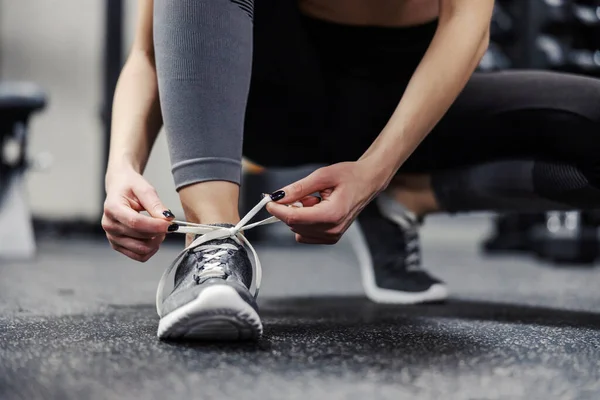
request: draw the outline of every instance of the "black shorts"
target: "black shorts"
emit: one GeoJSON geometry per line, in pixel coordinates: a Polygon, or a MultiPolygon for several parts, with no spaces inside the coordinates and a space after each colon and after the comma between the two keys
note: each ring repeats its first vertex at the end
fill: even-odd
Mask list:
{"type": "MultiPolygon", "coordinates": [[[[316,20],[302,15],[293,0],[256,0],[253,75],[246,116],[244,156],[264,166],[296,166],[306,164],[327,164],[358,159],[382,130],[397,106],[412,75],[426,51],[436,31],[437,22],[406,28],[357,27],[316,20]]],[[[449,111],[402,167],[401,171],[422,173],[500,159],[548,159],[568,162],[600,172],[600,80],[576,75],[536,71],[508,71],[495,73],[475,73],[449,111]]]]}

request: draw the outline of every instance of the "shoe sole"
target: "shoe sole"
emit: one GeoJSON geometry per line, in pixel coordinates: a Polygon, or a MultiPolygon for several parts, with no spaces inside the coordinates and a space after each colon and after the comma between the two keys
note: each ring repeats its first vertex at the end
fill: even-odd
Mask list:
{"type": "Polygon", "coordinates": [[[442,284],[434,284],[425,291],[419,292],[407,292],[398,290],[386,289],[381,288],[376,285],[370,253],[360,227],[356,221],[347,232],[359,262],[363,287],[366,295],[373,302],[385,304],[402,304],[407,305],[425,303],[438,302],[446,300],[449,295],[446,285],[442,284]]]}
{"type": "Polygon", "coordinates": [[[365,293],[370,300],[377,303],[388,304],[402,304],[409,305],[445,301],[448,297],[448,291],[445,285],[441,284],[433,284],[428,290],[421,292],[405,292],[394,290],[380,288],[371,283],[367,282],[363,279],[363,285],[365,289],[365,293]]]}
{"type": "Polygon", "coordinates": [[[263,329],[260,318],[254,308],[244,301],[234,288],[224,285],[215,285],[202,291],[196,299],[177,309],[162,318],[159,323],[157,335],[161,340],[188,339],[206,341],[232,341],[255,340],[261,337],[263,329]]]}

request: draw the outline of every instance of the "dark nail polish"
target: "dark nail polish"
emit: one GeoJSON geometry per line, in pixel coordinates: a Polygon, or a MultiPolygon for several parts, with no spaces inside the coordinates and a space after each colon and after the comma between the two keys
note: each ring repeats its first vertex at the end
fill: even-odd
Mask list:
{"type": "Polygon", "coordinates": [[[174,232],[178,230],[179,229],[179,225],[177,224],[171,224],[168,228],[168,232],[174,232]]]}
{"type": "Polygon", "coordinates": [[[282,190],[280,190],[275,192],[270,195],[272,200],[274,201],[278,201],[284,198],[285,196],[285,192],[282,190]]]}
{"type": "Polygon", "coordinates": [[[165,210],[167,211],[163,211],[163,215],[167,218],[173,218],[175,217],[173,213],[172,214],[171,210],[165,210]]]}

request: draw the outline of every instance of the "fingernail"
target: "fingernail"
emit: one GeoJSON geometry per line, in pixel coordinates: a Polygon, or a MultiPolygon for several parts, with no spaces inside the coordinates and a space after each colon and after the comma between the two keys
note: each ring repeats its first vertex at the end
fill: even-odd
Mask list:
{"type": "Polygon", "coordinates": [[[174,232],[178,230],[179,229],[179,225],[177,224],[171,224],[168,228],[168,232],[174,232]]]}
{"type": "Polygon", "coordinates": [[[171,210],[164,210],[162,214],[167,218],[173,218],[175,217],[173,213],[172,214],[171,210]]]}
{"type": "Polygon", "coordinates": [[[284,198],[285,197],[285,193],[282,189],[271,194],[270,196],[273,202],[274,201],[278,201],[284,198]]]}

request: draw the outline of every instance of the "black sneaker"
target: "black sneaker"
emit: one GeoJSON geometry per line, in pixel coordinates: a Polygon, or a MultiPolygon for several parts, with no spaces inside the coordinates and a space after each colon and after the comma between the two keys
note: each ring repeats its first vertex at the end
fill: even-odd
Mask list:
{"type": "Polygon", "coordinates": [[[363,284],[367,297],[373,301],[379,303],[412,304],[442,301],[448,297],[448,291],[445,284],[422,269],[421,264],[421,251],[418,231],[419,221],[414,215],[399,204],[389,196],[382,194],[362,211],[358,218],[359,223],[368,249],[357,249],[360,260],[363,284]],[[370,253],[370,256],[360,253],[370,253]]]}
{"type": "MultiPolygon", "coordinates": [[[[253,279],[253,268],[247,252],[240,241],[233,238],[225,238],[206,241],[198,246],[185,250],[161,279],[157,295],[157,311],[161,317],[158,329],[158,337],[162,339],[236,340],[258,339],[262,333],[262,324],[258,314],[258,308],[255,298],[250,291],[253,279]],[[163,286],[172,268],[176,268],[174,289],[163,302],[162,297],[163,286]]],[[[221,227],[232,228],[232,225],[220,225],[221,227]]]]}

